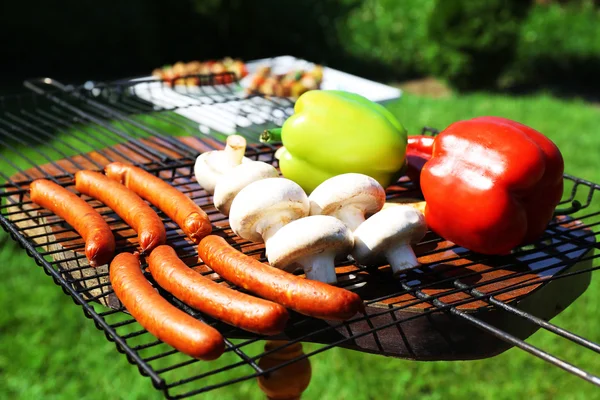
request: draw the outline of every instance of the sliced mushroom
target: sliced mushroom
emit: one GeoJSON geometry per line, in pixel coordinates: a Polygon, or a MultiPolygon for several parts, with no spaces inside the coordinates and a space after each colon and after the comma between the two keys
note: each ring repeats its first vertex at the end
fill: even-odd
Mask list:
{"type": "Polygon", "coordinates": [[[243,238],[255,242],[265,242],[268,253],[268,242],[275,232],[290,222],[309,215],[309,202],[306,194],[298,184],[288,179],[279,177],[277,178],[268,178],[253,182],[239,191],[231,203],[229,215],[229,223],[234,233],[243,238]]]}
{"type": "Polygon", "coordinates": [[[277,169],[270,164],[260,161],[254,161],[241,164],[231,169],[222,175],[218,181],[214,190],[213,201],[216,208],[224,215],[229,215],[231,204],[236,196],[243,188],[256,181],[268,178],[274,178],[279,176],[277,169]]]}
{"type": "Polygon", "coordinates": [[[218,180],[225,172],[242,163],[251,162],[254,160],[244,157],[246,146],[246,141],[244,137],[237,135],[231,135],[227,137],[225,149],[212,151],[202,153],[197,157],[194,168],[194,172],[196,179],[200,186],[206,190],[209,194],[213,193],[218,180]]]}
{"type": "Polygon", "coordinates": [[[376,180],[369,176],[363,174],[353,173],[348,173],[335,176],[323,182],[310,194],[309,199],[311,208],[310,215],[330,215],[339,219],[347,225],[350,230],[354,231],[359,225],[365,221],[365,214],[373,214],[379,211],[383,206],[385,202],[385,190],[376,180]]]}
{"type": "Polygon", "coordinates": [[[361,224],[354,232],[354,249],[351,254],[355,260],[364,265],[374,265],[386,259],[392,268],[393,274],[397,275],[409,269],[416,268],[419,264],[411,245],[419,242],[427,232],[427,228],[423,214],[413,207],[406,205],[398,205],[378,212],[361,224]]]}
{"type": "Polygon", "coordinates": [[[346,256],[352,250],[353,244],[352,233],[344,223],[335,217],[318,215],[303,218],[293,221],[279,229],[270,239],[267,246],[268,260],[271,266],[285,270],[292,271],[299,267],[303,269],[308,279],[334,284],[337,280],[334,263],[336,256],[346,256]]]}

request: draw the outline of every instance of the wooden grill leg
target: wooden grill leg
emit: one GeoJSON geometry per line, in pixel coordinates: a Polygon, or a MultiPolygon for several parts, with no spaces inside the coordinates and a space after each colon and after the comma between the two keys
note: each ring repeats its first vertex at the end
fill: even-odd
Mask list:
{"type": "MultiPolygon", "coordinates": [[[[265,376],[258,377],[258,384],[269,400],[293,400],[300,399],[302,393],[308,387],[311,377],[311,366],[308,358],[304,358],[275,371],[265,376]]],[[[301,343],[295,343],[291,345],[262,357],[259,361],[258,365],[264,370],[268,369],[300,356],[304,354],[301,343]]],[[[265,345],[265,351],[269,351],[287,343],[286,341],[268,340],[265,345]]]]}

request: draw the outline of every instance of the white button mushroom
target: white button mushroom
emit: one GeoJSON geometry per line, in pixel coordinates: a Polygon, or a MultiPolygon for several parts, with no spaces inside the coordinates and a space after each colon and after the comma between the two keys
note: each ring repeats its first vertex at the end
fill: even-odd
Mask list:
{"type": "Polygon", "coordinates": [[[411,244],[417,243],[423,238],[427,231],[425,219],[422,213],[413,207],[405,205],[398,205],[378,212],[361,224],[354,232],[354,248],[352,255],[356,261],[364,265],[373,265],[385,259],[390,263],[394,276],[419,265],[411,244]]]}
{"type": "Polygon", "coordinates": [[[339,255],[346,256],[352,250],[353,244],[352,233],[345,224],[335,217],[318,215],[302,218],[289,223],[277,231],[271,238],[267,246],[269,263],[274,267],[290,271],[302,267],[308,279],[320,281],[326,283],[337,283],[335,268],[335,258],[339,255]]]}
{"type": "Polygon", "coordinates": [[[217,150],[202,153],[197,157],[194,168],[194,172],[196,179],[200,186],[206,190],[210,194],[214,193],[215,186],[219,178],[226,172],[239,164],[254,161],[244,156],[246,145],[246,141],[244,137],[237,135],[231,135],[227,137],[225,149],[221,150],[217,150]]]}
{"type": "Polygon", "coordinates": [[[213,201],[216,208],[224,215],[229,215],[231,204],[236,196],[243,188],[256,181],[268,178],[274,178],[279,176],[277,169],[270,164],[260,161],[253,161],[255,162],[244,163],[237,166],[224,173],[218,181],[214,190],[213,201]]]}
{"type": "Polygon", "coordinates": [[[376,180],[369,176],[363,174],[353,173],[348,173],[335,176],[323,182],[310,194],[309,199],[311,208],[310,215],[330,215],[339,219],[347,225],[350,230],[354,231],[361,223],[365,221],[365,214],[373,214],[379,211],[383,206],[385,202],[385,190],[376,180]]]}
{"type": "Polygon", "coordinates": [[[265,242],[268,253],[268,242],[275,232],[285,225],[294,220],[307,216],[309,212],[309,204],[307,195],[298,184],[288,179],[278,177],[263,179],[252,183],[240,190],[231,203],[229,215],[229,223],[234,233],[243,238],[255,242],[265,242]]]}

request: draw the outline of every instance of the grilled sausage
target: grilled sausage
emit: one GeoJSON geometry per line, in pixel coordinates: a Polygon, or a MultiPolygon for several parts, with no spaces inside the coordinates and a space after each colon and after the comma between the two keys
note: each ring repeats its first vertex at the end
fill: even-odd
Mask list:
{"type": "Polygon", "coordinates": [[[192,357],[204,360],[213,360],[219,357],[224,351],[224,339],[217,330],[182,311],[172,305],[159,294],[146,279],[142,272],[137,254],[121,253],[114,258],[110,265],[110,281],[116,295],[132,316],[149,332],[160,340],[170,345],[176,349],[192,357]]]}
{"type": "Polygon", "coordinates": [[[92,171],[83,170],[77,172],[75,175],[76,190],[82,193],[99,200],[114,211],[130,226],[137,232],[140,245],[143,252],[148,252],[157,246],[166,242],[166,233],[164,225],[162,221],[155,211],[136,194],[132,190],[100,173],[92,171]]]}
{"type": "Polygon", "coordinates": [[[361,299],[356,293],[320,282],[306,279],[266,265],[255,259],[240,252],[232,247],[221,237],[214,235],[209,235],[200,241],[198,248],[199,257],[218,274],[226,280],[251,292],[308,316],[331,320],[347,320],[359,311],[364,311],[364,307],[361,299]]]}
{"type": "Polygon", "coordinates": [[[33,202],[61,217],[78,232],[85,242],[85,254],[92,267],[107,264],[113,258],[115,251],[115,240],[109,225],[96,210],[80,197],[59,185],[44,179],[37,179],[30,184],[30,197],[33,202]]]}
{"type": "Polygon", "coordinates": [[[140,168],[131,165],[118,162],[114,162],[105,166],[105,174],[110,178],[118,181],[161,210],[173,220],[194,243],[198,243],[201,238],[211,233],[212,227],[209,219],[205,212],[187,196],[163,180],[140,168]]]}
{"type": "Polygon", "coordinates": [[[226,323],[254,333],[270,335],[282,332],[289,317],[286,309],[281,305],[236,291],[219,284],[191,269],[181,260],[171,246],[163,245],[154,249],[148,259],[149,270],[153,277],[160,286],[188,305],[226,323]]]}

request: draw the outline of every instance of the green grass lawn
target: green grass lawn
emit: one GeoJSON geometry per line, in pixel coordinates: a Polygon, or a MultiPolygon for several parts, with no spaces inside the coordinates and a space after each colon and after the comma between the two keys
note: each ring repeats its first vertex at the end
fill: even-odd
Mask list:
{"type": "MultiPolygon", "coordinates": [[[[146,399],[161,398],[161,394],[153,389],[148,378],[143,377],[115,349],[73,303],[12,240],[3,232],[0,236],[0,374],[0,398],[43,399],[146,399]]],[[[515,348],[491,359],[465,362],[416,362],[363,354],[347,350],[334,349],[312,357],[313,377],[304,399],[354,399],[399,398],[440,399],[476,397],[484,399],[587,399],[600,398],[600,392],[596,387],[515,348]]],[[[563,101],[545,96],[525,97],[521,98],[476,94],[437,99],[405,95],[402,100],[388,105],[409,130],[409,134],[417,134],[424,125],[442,128],[457,120],[483,115],[495,115],[515,119],[542,131],[556,142],[564,155],[567,172],[600,183],[600,108],[577,101],[563,101]]],[[[600,280],[596,276],[586,293],[553,321],[560,326],[600,343],[600,280]]],[[[538,332],[527,341],[596,374],[600,374],[600,365],[597,354],[581,349],[547,332],[538,332]]],[[[254,380],[209,392],[205,397],[225,399],[264,399],[254,380]]],[[[307,344],[305,349],[312,350],[319,346],[307,344]]],[[[596,208],[600,199],[595,198],[596,208]]]]}

